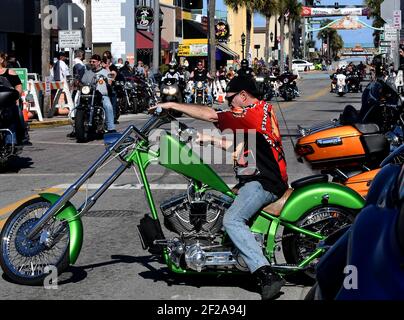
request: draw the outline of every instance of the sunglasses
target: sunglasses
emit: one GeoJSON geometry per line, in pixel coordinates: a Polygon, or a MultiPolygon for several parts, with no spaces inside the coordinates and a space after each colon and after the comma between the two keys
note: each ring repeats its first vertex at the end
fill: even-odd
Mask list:
{"type": "Polygon", "coordinates": [[[228,103],[231,107],[232,103],[232,102],[237,95],[239,95],[239,93],[237,93],[231,96],[226,96],[225,98],[227,102],[228,100],[228,103]]]}

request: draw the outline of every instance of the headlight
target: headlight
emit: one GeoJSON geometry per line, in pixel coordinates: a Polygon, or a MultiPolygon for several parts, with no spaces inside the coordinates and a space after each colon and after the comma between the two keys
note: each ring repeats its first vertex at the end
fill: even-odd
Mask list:
{"type": "Polygon", "coordinates": [[[177,89],[175,88],[170,88],[169,91],[169,95],[175,95],[177,93],[177,89]]]}
{"type": "Polygon", "coordinates": [[[264,78],[262,77],[257,77],[256,80],[256,82],[264,82],[264,78]]]}
{"type": "Polygon", "coordinates": [[[90,86],[84,86],[81,91],[83,95],[87,95],[90,94],[91,90],[90,86]]]}
{"type": "Polygon", "coordinates": [[[203,83],[202,82],[198,82],[197,84],[197,88],[200,89],[203,87],[203,83]]]}
{"type": "Polygon", "coordinates": [[[167,88],[164,88],[163,90],[163,94],[164,94],[168,95],[170,92],[171,91],[167,88]]]}
{"type": "Polygon", "coordinates": [[[125,89],[132,89],[133,87],[132,83],[128,82],[125,84],[125,89]]]}
{"type": "Polygon", "coordinates": [[[286,78],[282,81],[286,84],[290,81],[288,80],[290,79],[286,78]]]}

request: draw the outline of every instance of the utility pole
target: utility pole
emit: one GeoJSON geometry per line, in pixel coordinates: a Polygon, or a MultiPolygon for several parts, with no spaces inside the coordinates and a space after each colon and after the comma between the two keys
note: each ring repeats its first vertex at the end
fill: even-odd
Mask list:
{"type": "MultiPolygon", "coordinates": [[[[303,59],[305,59],[307,58],[306,47],[306,31],[307,27],[306,24],[307,19],[304,17],[302,17],[303,22],[302,25],[302,35],[303,53],[303,59]]],[[[307,0],[302,0],[303,6],[306,6],[307,4],[307,0]]]]}
{"type": "MultiPolygon", "coordinates": [[[[68,4],[68,29],[69,31],[73,30],[73,24],[72,7],[72,3],[68,4]]],[[[73,49],[71,48],[69,48],[69,67],[70,75],[73,75],[73,49]]]]}
{"type": "Polygon", "coordinates": [[[209,32],[208,47],[208,65],[212,76],[216,76],[216,47],[215,20],[216,4],[216,0],[208,0],[208,28],[209,32]]]}
{"type": "MultiPolygon", "coordinates": [[[[45,14],[46,8],[49,8],[49,0],[41,0],[41,49],[42,53],[41,57],[42,63],[42,81],[45,81],[46,77],[49,76],[49,71],[50,49],[50,29],[46,27],[45,22],[46,15],[45,14]]],[[[47,117],[49,116],[50,104],[50,97],[44,96],[43,105],[43,114],[47,117]]]]}
{"type": "Polygon", "coordinates": [[[160,5],[159,0],[154,0],[154,29],[153,50],[153,73],[156,74],[159,72],[160,58],[160,5]]]}

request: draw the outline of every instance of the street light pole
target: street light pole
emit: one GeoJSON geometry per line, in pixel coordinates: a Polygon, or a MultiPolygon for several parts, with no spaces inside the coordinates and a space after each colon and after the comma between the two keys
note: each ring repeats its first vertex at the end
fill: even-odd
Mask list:
{"type": "Polygon", "coordinates": [[[153,74],[157,74],[159,70],[160,58],[160,28],[159,24],[160,18],[160,5],[159,0],[154,0],[154,29],[153,50],[153,74]]]}
{"type": "Polygon", "coordinates": [[[273,50],[272,47],[273,49],[272,43],[273,45],[274,35],[272,31],[271,31],[270,35],[270,39],[271,43],[269,47],[270,53],[270,61],[272,61],[273,50]]]}
{"type": "Polygon", "coordinates": [[[246,37],[244,33],[244,31],[241,36],[242,52],[243,61],[245,58],[245,47],[246,37]]]}

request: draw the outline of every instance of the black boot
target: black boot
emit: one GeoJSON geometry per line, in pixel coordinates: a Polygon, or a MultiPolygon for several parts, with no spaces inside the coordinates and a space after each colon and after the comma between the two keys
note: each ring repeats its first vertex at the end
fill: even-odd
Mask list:
{"type": "Polygon", "coordinates": [[[254,272],[253,275],[256,276],[261,292],[262,300],[268,300],[272,299],[278,295],[282,287],[286,281],[282,277],[277,274],[273,272],[270,266],[263,266],[254,272]]]}

